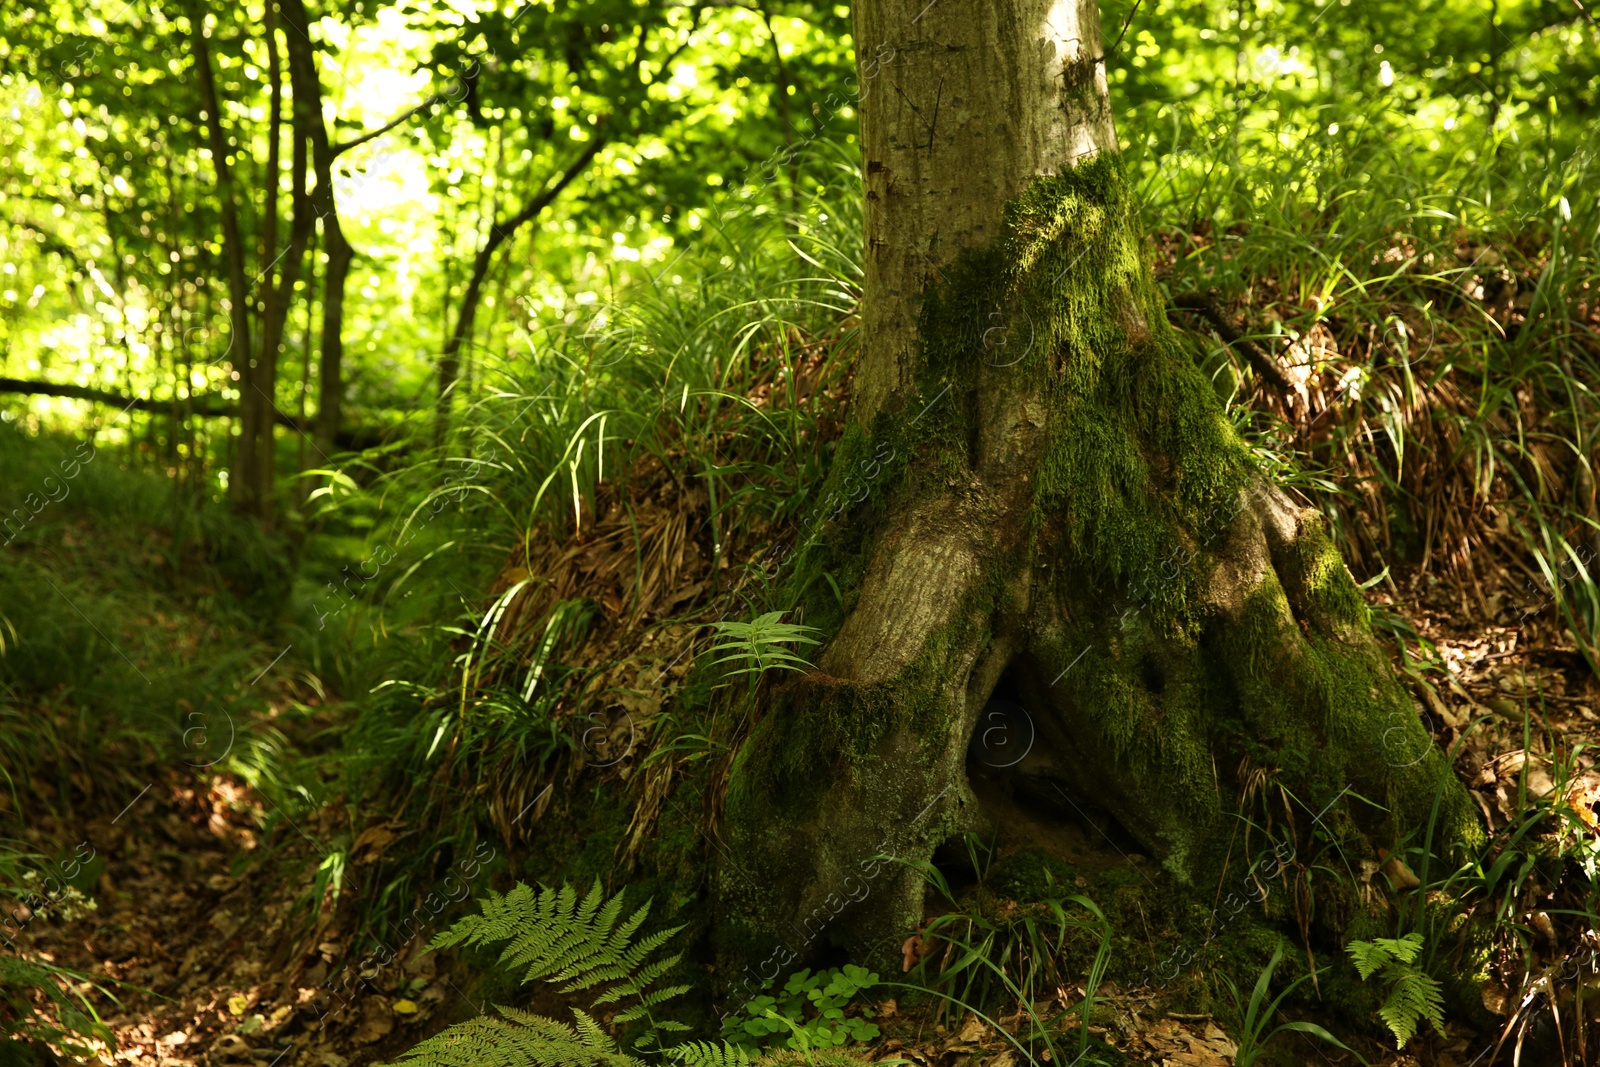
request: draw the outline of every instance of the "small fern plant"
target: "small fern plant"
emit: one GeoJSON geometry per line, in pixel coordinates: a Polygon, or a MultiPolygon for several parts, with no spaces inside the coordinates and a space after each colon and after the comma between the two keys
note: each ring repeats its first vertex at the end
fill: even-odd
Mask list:
{"type": "Polygon", "coordinates": [[[1423,972],[1417,962],[1424,945],[1423,934],[1413,932],[1399,939],[1377,938],[1370,942],[1354,941],[1345,946],[1364,982],[1376,974],[1389,989],[1379,1015],[1397,1039],[1397,1048],[1403,1048],[1415,1034],[1420,1022],[1426,1020],[1438,1032],[1443,1033],[1443,1004],[1441,983],[1423,972]]]}
{"type": "MultiPolygon", "coordinates": [[[[459,946],[503,946],[499,963],[521,972],[521,981],[559,983],[561,993],[596,992],[590,1007],[623,1006],[609,1021],[615,1026],[643,1021],[647,1028],[634,1044],[639,1051],[658,1045],[661,1033],[688,1029],[682,1023],[654,1018],[654,1010],[689,986],[656,984],[678,964],[682,953],[656,957],[657,951],[682,928],[673,926],[642,937],[638,935],[650,912],[649,901],[623,918],[625,889],[607,900],[598,880],[582,899],[572,887],[535,889],[521,883],[504,895],[493,892],[479,900],[481,914],[466,916],[431,941],[430,950],[459,946]]],[[[496,1006],[500,1017],[486,1015],[450,1028],[403,1054],[407,1067],[534,1064],[602,1064],[624,1067],[640,1062],[622,1050],[590,1013],[575,1009],[573,1026],[520,1010],[496,1006]]]]}
{"type": "MultiPolygon", "coordinates": [[[[682,1023],[656,1017],[655,1010],[690,987],[680,984],[658,985],[680,961],[681,953],[659,956],[658,951],[683,928],[678,926],[639,936],[651,908],[648,901],[623,919],[625,889],[607,900],[598,881],[581,900],[573,887],[534,889],[523,883],[504,895],[493,892],[478,901],[481,914],[467,916],[430,942],[430,950],[466,945],[485,947],[501,945],[500,963],[519,972],[523,981],[559,984],[561,993],[596,992],[589,1011],[574,1008],[572,1025],[519,1009],[497,1005],[494,1012],[451,1027],[404,1052],[399,1063],[382,1067],[653,1067],[642,1055],[652,1055],[656,1064],[674,1067],[750,1067],[757,1062],[746,1049],[723,1042],[689,1042],[662,1048],[661,1034],[688,1030],[682,1023]],[[622,1008],[608,1020],[612,1027],[641,1022],[647,1025],[630,1049],[623,1049],[591,1011],[611,1004],[622,1008]]],[[[764,1060],[760,1067],[781,1067],[764,1060]]]]}
{"type": "Polygon", "coordinates": [[[802,657],[783,646],[800,644],[817,645],[819,641],[810,636],[815,628],[781,621],[784,612],[776,611],[761,615],[750,622],[717,622],[712,624],[716,641],[708,651],[716,665],[729,664],[728,675],[753,675],[752,684],[769,670],[808,670],[812,665],[802,657]]]}

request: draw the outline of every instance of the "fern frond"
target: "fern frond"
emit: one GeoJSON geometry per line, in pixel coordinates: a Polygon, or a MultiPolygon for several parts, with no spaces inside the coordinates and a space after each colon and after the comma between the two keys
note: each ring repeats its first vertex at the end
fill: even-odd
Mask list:
{"type": "Polygon", "coordinates": [[[1443,1004],[1441,983],[1423,972],[1416,964],[1426,943],[1423,935],[1414,931],[1401,938],[1375,938],[1372,942],[1352,941],[1346,947],[1363,981],[1380,972],[1390,990],[1378,1015],[1397,1040],[1397,1047],[1403,1048],[1415,1034],[1419,1023],[1425,1020],[1441,1033],[1443,1026],[1443,1004]]]}
{"type": "Polygon", "coordinates": [[[433,939],[432,949],[460,945],[486,946],[503,945],[500,962],[521,972],[524,982],[539,980],[560,984],[560,993],[597,989],[593,1005],[610,1004],[635,996],[640,1001],[616,1018],[622,1023],[648,1017],[650,1009],[687,990],[688,986],[653,987],[681,961],[681,953],[653,960],[651,956],[683,928],[679,925],[637,938],[652,909],[648,901],[624,917],[625,890],[607,898],[598,879],[581,899],[572,885],[535,891],[523,883],[504,895],[491,892],[479,901],[480,914],[467,916],[433,939]]]}
{"type": "Polygon", "coordinates": [[[465,944],[472,945],[487,944],[513,937],[521,926],[554,911],[555,891],[548,889],[538,895],[526,884],[519,883],[511,892],[503,895],[490,889],[487,896],[479,899],[480,915],[468,915],[434,937],[429,946],[430,951],[465,944]]]}
{"type": "Polygon", "coordinates": [[[743,1047],[722,1042],[702,1042],[689,1042],[663,1050],[668,1059],[685,1067],[748,1067],[752,1062],[749,1052],[743,1047]]]}
{"type": "MultiPolygon", "coordinates": [[[[601,983],[630,977],[642,986],[653,980],[680,960],[681,953],[647,965],[644,961],[664,939],[653,937],[635,948],[615,957],[615,963],[588,966],[586,971],[582,968],[571,968],[550,978],[551,982],[574,979],[563,991],[592,987],[601,983]],[[645,977],[648,970],[652,972],[649,977],[645,977]]],[[[680,926],[666,932],[676,933],[680,926]]],[[[605,945],[604,952],[611,952],[610,947],[605,945]]]]}
{"type": "MultiPolygon", "coordinates": [[[[583,903],[574,916],[575,921],[581,924],[586,924],[591,922],[596,911],[604,900],[600,883],[597,879],[592,886],[583,903]]],[[[601,913],[601,918],[596,925],[610,926],[615,920],[615,916],[620,910],[622,901],[620,894],[605,905],[605,911],[601,913]]]]}
{"type": "Polygon", "coordinates": [[[615,1050],[616,1046],[600,1025],[588,1014],[580,1010],[574,1009],[573,1013],[577,1022],[577,1029],[588,1044],[595,1046],[603,1045],[615,1050]]]}
{"type": "Polygon", "coordinates": [[[613,976],[624,980],[596,999],[595,1004],[610,1002],[629,995],[641,995],[652,984],[676,966],[681,959],[681,954],[675,954],[639,968],[616,968],[607,970],[619,972],[613,976]]]}
{"type": "Polygon", "coordinates": [[[1366,980],[1391,962],[1391,957],[1387,949],[1380,945],[1372,942],[1352,941],[1346,947],[1355,965],[1362,980],[1366,980]]]}
{"type": "Polygon", "coordinates": [[[1415,1034],[1419,1022],[1426,1020],[1438,1031],[1443,1030],[1443,1004],[1441,984],[1436,980],[1417,971],[1408,970],[1397,975],[1389,997],[1378,1013],[1397,1039],[1397,1048],[1403,1048],[1415,1034]]]}
{"type": "Polygon", "coordinates": [[[500,1017],[486,1015],[451,1027],[403,1053],[399,1064],[388,1064],[381,1067],[647,1067],[644,1062],[621,1051],[593,1018],[575,1010],[576,1028],[526,1011],[497,1006],[500,1017]]]}
{"type": "Polygon", "coordinates": [[[803,1052],[781,1048],[769,1051],[754,1063],[753,1067],[869,1067],[871,1061],[861,1055],[839,1047],[827,1048],[814,1048],[803,1052]]]}
{"type": "MultiPolygon", "coordinates": [[[[670,999],[688,991],[690,987],[686,984],[661,988],[642,997],[640,1003],[616,1015],[613,1020],[618,1023],[624,1023],[648,1017],[651,1009],[670,999]]],[[[658,1024],[658,1028],[663,1028],[665,1024],[658,1024]]]]}
{"type": "Polygon", "coordinates": [[[1411,964],[1415,962],[1424,947],[1424,938],[1422,934],[1413,932],[1399,939],[1375,938],[1375,943],[1386,951],[1394,961],[1405,964],[1411,964]]]}

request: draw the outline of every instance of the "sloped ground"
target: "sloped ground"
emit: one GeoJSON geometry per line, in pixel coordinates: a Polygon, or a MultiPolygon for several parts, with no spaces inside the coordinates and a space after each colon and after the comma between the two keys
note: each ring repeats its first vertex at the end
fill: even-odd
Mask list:
{"type": "MultiPolygon", "coordinates": [[[[335,805],[304,821],[276,820],[276,840],[263,840],[271,805],[237,779],[166,765],[151,773],[143,790],[128,785],[127,807],[73,825],[47,818],[25,829],[30,845],[47,854],[89,851],[85,865],[104,864],[91,893],[95,908],[67,922],[44,913],[25,924],[24,950],[75,970],[125,983],[104,1016],[118,1038],[114,1062],[144,1065],[253,1063],[295,1067],[341,1067],[387,1060],[443,1025],[479,1011],[453,961],[420,951],[435,930],[425,929],[397,948],[392,963],[368,965],[364,982],[328,983],[349,946],[347,932],[313,921],[318,869],[345,813],[335,805]]],[[[1589,769],[1588,745],[1600,744],[1600,686],[1538,599],[1530,600],[1507,575],[1506,587],[1485,592],[1499,612],[1488,618],[1456,588],[1422,584],[1372,596],[1377,606],[1398,613],[1435,647],[1438,668],[1421,674],[1436,690],[1424,696],[1438,743],[1458,750],[1456,765],[1496,830],[1515,824],[1520,810],[1555,789],[1563,759],[1589,769]]],[[[1095,1032],[1137,1063],[1208,1067],[1233,1063],[1236,1037],[1223,1032],[1231,1021],[1168,1011],[1160,987],[1125,991],[1108,984],[1099,991],[1095,1032]]],[[[1585,924],[1560,914],[1554,886],[1532,886],[1514,908],[1528,953],[1506,955],[1482,993],[1484,1005],[1515,1029],[1531,1019],[1523,1063],[1555,1062],[1541,1046],[1549,1029],[1537,990],[1528,1013],[1518,1013],[1526,990],[1580,956],[1585,924]]],[[[874,1052],[928,1065],[1020,1063],[1016,1050],[976,1017],[950,1027],[886,1001],[877,1004],[885,1036],[874,1052]]],[[[1369,1062],[1441,1065],[1486,1064],[1501,1034],[1450,1023],[1444,1035],[1424,1034],[1410,1055],[1364,1048],[1369,1062]]],[[[396,834],[377,822],[355,845],[344,888],[352,891],[396,834]]],[[[1278,1042],[1302,1042],[1305,1062],[1354,1063],[1349,1055],[1299,1035],[1282,1035],[1278,1042]]],[[[1063,1006],[1078,1003],[1078,986],[1057,992],[1063,1006]]]]}
{"type": "MultiPolygon", "coordinates": [[[[355,933],[330,924],[333,875],[344,893],[358,894],[385,850],[413,847],[394,816],[332,804],[297,822],[239,779],[214,776],[180,762],[149,771],[130,753],[103,780],[71,779],[98,800],[87,820],[29,816],[14,833],[42,854],[65,857],[82,845],[103,868],[88,887],[96,909],[69,919],[65,908],[35,917],[18,945],[71,969],[128,983],[104,1014],[116,1034],[118,1063],[334,1065],[382,1062],[449,1022],[478,1012],[474,985],[453,960],[420,953],[447,912],[348,983],[341,977],[355,933]],[[334,838],[355,838],[348,869],[335,862],[334,838]]],[[[1428,436],[1486,401],[1455,396],[1457,378],[1429,373],[1427,389],[1395,391],[1409,431],[1404,501],[1444,527],[1426,545],[1476,547],[1470,563],[1451,557],[1445,578],[1422,577],[1376,586],[1368,597],[1398,635],[1397,654],[1439,745],[1455,752],[1455,764],[1499,838],[1495,857],[1520,848],[1505,879],[1467,904],[1496,916],[1493,968],[1480,999],[1496,1023],[1472,1030],[1452,1020],[1442,1036],[1425,1031],[1405,1055],[1371,1042],[1360,1049],[1370,1063],[1485,1066],[1501,1039],[1529,1064],[1558,1063],[1575,1033],[1579,986],[1593,974],[1593,936],[1584,914],[1586,877],[1572,857],[1523,867],[1523,852],[1569,853],[1593,835],[1588,748],[1600,742],[1600,687],[1557,617],[1555,590],[1515,569],[1525,554],[1506,519],[1520,516],[1510,467],[1481,487],[1455,436],[1428,436]]],[[[708,620],[721,604],[705,605],[712,556],[682,532],[705,518],[705,494],[668,492],[673,479],[658,471],[634,506],[637,526],[605,499],[586,537],[529,544],[492,593],[502,593],[527,575],[528,560],[543,574],[562,576],[539,601],[519,600],[499,622],[508,657],[479,670],[519,675],[554,606],[592,590],[608,623],[567,665],[588,668],[564,713],[601,691],[636,687],[646,665],[677,664],[669,686],[682,682],[689,627],[650,628],[699,604],[708,620]],[[629,580],[637,557],[648,561],[645,581],[629,580]]],[[[1302,369],[1287,396],[1257,396],[1255,406],[1294,427],[1293,448],[1328,462],[1334,479],[1368,498],[1348,524],[1353,566],[1397,556],[1381,481],[1374,474],[1394,445],[1368,423],[1368,409],[1341,399],[1339,363],[1375,358],[1358,326],[1382,315],[1352,315],[1347,339],[1318,326],[1289,346],[1256,353],[1302,369]],[[1314,377],[1297,349],[1315,343],[1325,362],[1314,377]]],[[[1164,988],[1122,989],[1106,984],[1097,991],[1096,1033],[1137,1064],[1231,1064],[1237,1054],[1235,1020],[1176,1011],[1164,988]]],[[[1018,1063],[1014,1048],[975,1017],[948,1024],[883,1000],[877,1010],[885,1035],[875,1052],[929,1065],[1018,1063]]],[[[486,776],[494,788],[473,797],[507,840],[530,832],[548,788],[523,765],[493,752],[507,766],[486,776]]],[[[1594,516],[1593,487],[1573,453],[1551,447],[1525,461],[1549,486],[1588,485],[1587,514],[1594,516]]],[[[1504,442],[1515,426],[1560,422],[1531,385],[1517,392],[1491,427],[1504,442]]],[[[1262,290],[1262,307],[1208,303],[1223,328],[1308,315],[1262,290]]],[[[1376,857],[1360,872],[1373,893],[1408,901],[1410,871],[1376,857]]],[[[199,613],[158,619],[162,645],[200,650],[207,621],[199,613]]],[[[1349,1053],[1288,1033],[1274,1040],[1292,1062],[1354,1063],[1349,1053]]],[[[659,762],[636,819],[635,845],[661,802],[671,761],[659,762]]],[[[775,531],[751,529],[746,544],[725,543],[722,562],[756,558],[775,531]]],[[[628,728],[662,710],[660,681],[639,707],[623,707],[628,728]]],[[[53,542],[89,559],[104,541],[87,533],[53,542]]],[[[1529,294],[1537,263],[1517,272],[1505,292],[1529,294]]],[[[1084,990],[1058,989],[1056,1007],[1073,1007],[1084,990]]],[[[1475,253],[1464,258],[1467,285],[1478,284],[1475,253]]],[[[1341,1032],[1360,1019],[1316,1019],[1341,1032]]],[[[1516,326],[1520,313],[1509,295],[1503,319],[1516,326]]],[[[275,647],[240,677],[267,666],[275,647]]]]}

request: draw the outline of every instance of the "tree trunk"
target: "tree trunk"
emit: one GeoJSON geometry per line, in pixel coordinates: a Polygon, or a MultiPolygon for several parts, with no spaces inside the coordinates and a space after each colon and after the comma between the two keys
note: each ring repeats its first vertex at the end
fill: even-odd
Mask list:
{"type": "Polygon", "coordinates": [[[241,432],[230,484],[230,496],[246,511],[255,512],[259,507],[253,491],[257,483],[255,471],[260,408],[252,402],[254,383],[249,325],[251,295],[246,276],[244,248],[237,217],[237,204],[229,160],[230,156],[206,33],[204,7],[191,3],[189,10],[202,105],[205,109],[206,131],[216,179],[228,273],[231,330],[229,349],[234,367],[239,375],[241,432]]]}
{"type": "MultiPolygon", "coordinates": [[[[291,220],[289,238],[280,259],[276,254],[266,261],[276,266],[276,281],[271,267],[263,272],[262,352],[261,369],[257,376],[257,399],[263,404],[258,451],[263,498],[271,504],[276,463],[274,426],[304,424],[303,406],[297,419],[288,419],[276,405],[279,360],[295,295],[316,223],[307,184],[307,175],[311,122],[321,120],[310,108],[296,106],[291,116],[291,220]]],[[[267,0],[267,51],[273,95],[273,129],[281,125],[281,76],[276,42],[277,4],[267,0]]],[[[272,136],[268,205],[264,214],[272,236],[270,247],[276,247],[277,175],[277,133],[272,136]]],[[[313,302],[308,287],[305,299],[308,307],[313,302]]]]}
{"type": "Polygon", "coordinates": [[[322,223],[323,243],[327,261],[323,276],[324,286],[318,414],[314,442],[319,461],[325,462],[336,447],[342,418],[342,333],[345,287],[354,252],[344,235],[338,218],[332,171],[337,154],[360,141],[336,147],[330,139],[322,111],[323,95],[309,32],[309,20],[303,0],[282,0],[280,11],[286,27],[285,35],[297,120],[310,139],[312,162],[317,182],[310,195],[311,210],[322,223]]]}
{"type": "MultiPolygon", "coordinates": [[[[276,12],[274,0],[264,0],[264,40],[268,65],[269,97],[268,145],[261,225],[262,242],[259,262],[264,265],[258,278],[261,343],[249,396],[242,397],[241,406],[254,406],[256,439],[248,443],[253,455],[254,484],[246,493],[254,500],[259,517],[270,520],[275,504],[275,434],[277,362],[288,304],[279,304],[279,293],[273,281],[278,262],[278,206],[281,165],[282,103],[281,73],[276,37],[276,12]]],[[[292,245],[284,250],[287,259],[294,252],[292,245]]],[[[303,154],[296,150],[297,161],[303,165],[303,154]]]]}
{"type": "Polygon", "coordinates": [[[1267,781],[1300,805],[1289,815],[1372,850],[1425,830],[1439,797],[1437,840],[1464,842],[1478,834],[1475,814],[1371,634],[1363,601],[1315,512],[1298,508],[1259,473],[1167,319],[1138,235],[1131,192],[1119,164],[1094,0],[868,0],[853,7],[863,83],[862,134],[867,236],[862,341],[851,417],[823,499],[853,499],[792,562],[801,618],[829,636],[812,672],[773,690],[731,766],[722,831],[729,859],[717,871],[720,949],[733,958],[779,965],[839,947],[885,962],[922,918],[922,878],[895,859],[922,861],[970,829],[1049,848],[1053,829],[1077,824],[1086,837],[1150,855],[1180,886],[1214,870],[1242,797],[1259,805],[1267,781]]]}
{"type": "Polygon", "coordinates": [[[342,328],[346,281],[355,253],[343,234],[333,204],[330,163],[327,167],[317,166],[318,194],[313,198],[323,222],[323,238],[327,256],[324,274],[323,312],[319,372],[319,397],[314,446],[320,460],[326,461],[335,449],[342,422],[343,381],[342,376],[342,328]]]}

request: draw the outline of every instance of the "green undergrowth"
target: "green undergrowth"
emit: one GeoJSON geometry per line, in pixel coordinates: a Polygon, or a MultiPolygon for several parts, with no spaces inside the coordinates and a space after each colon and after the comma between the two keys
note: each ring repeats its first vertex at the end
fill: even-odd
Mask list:
{"type": "MultiPolygon", "coordinates": [[[[1486,963],[1486,924],[1468,920],[1469,903],[1456,868],[1437,868],[1426,889],[1402,890],[1380,879],[1364,891],[1347,869],[1336,827],[1316,825],[1300,841],[1280,825],[1280,837],[1236,833],[1226,849],[1207,859],[1194,885],[1156,876],[1154,865],[1125,859],[1081,865],[1033,847],[995,858],[978,845],[960,862],[941,865],[936,881],[946,896],[928,930],[956,932],[927,946],[911,978],[933,990],[962,993],[962,1003],[997,1016],[1013,1010],[1016,993],[996,978],[1002,973],[1020,988],[1081,990],[1104,958],[1104,979],[1120,989],[1151,989],[1163,1011],[1210,1015],[1231,1035],[1239,1035],[1246,1022],[1228,990],[1249,988],[1279,950],[1284,954],[1270,984],[1274,993],[1291,988],[1279,1019],[1336,1020],[1335,1033],[1349,1042],[1362,1037],[1374,1052],[1392,1038],[1383,1010],[1393,991],[1383,983],[1363,980],[1348,948],[1359,941],[1407,937],[1422,945],[1411,971],[1439,986],[1452,1017],[1477,1025],[1488,1025],[1477,996],[1486,963]],[[1054,929],[1049,905],[1071,893],[1093,901],[1105,920],[1105,939],[1088,925],[1065,927],[1059,941],[1040,941],[1041,934],[1054,929]],[[988,970],[978,969],[963,946],[990,961],[988,970]]],[[[1280,1041],[1267,1062],[1303,1062],[1291,1038],[1280,1041]]],[[[1098,1025],[1116,1025],[1116,1011],[1089,998],[1087,1009],[1098,1025]]],[[[936,996],[908,1000],[960,1018],[936,996]]]]}
{"type": "Polygon", "coordinates": [[[1594,116],[1557,108],[1553,96],[1514,122],[1466,119],[1478,102],[1466,101],[1454,135],[1428,134],[1429,120],[1381,100],[1329,100],[1298,115],[1243,111],[1223,125],[1176,102],[1158,106],[1169,127],[1136,135],[1130,155],[1146,226],[1160,236],[1162,286],[1188,301],[1207,293],[1244,334],[1244,344],[1223,344],[1210,321],[1188,309],[1172,313],[1201,347],[1200,361],[1264,460],[1331,519],[1346,560],[1361,575],[1415,571],[1468,588],[1497,579],[1479,544],[1527,564],[1514,594],[1476,606],[1498,622],[1565,629],[1592,664],[1600,607],[1591,559],[1595,529],[1593,451],[1600,335],[1594,315],[1600,208],[1592,195],[1594,116]],[[1271,412],[1279,389],[1262,381],[1243,345],[1268,355],[1309,391],[1297,415],[1271,412]],[[1401,147],[1407,137],[1420,137],[1425,151],[1401,147]]]}
{"type": "Polygon", "coordinates": [[[145,761],[170,759],[209,765],[227,754],[220,750],[230,720],[242,729],[264,698],[248,684],[273,654],[268,636],[288,590],[288,548],[214,503],[185,500],[158,472],[129,467],[112,446],[51,436],[29,437],[9,426],[0,427],[0,508],[13,522],[0,549],[0,714],[10,723],[0,755],[14,788],[33,789],[41,801],[58,810],[94,793],[97,805],[125,803],[109,795],[145,761]]]}
{"type": "Polygon", "coordinates": [[[289,596],[290,546],[210,500],[195,500],[103,438],[28,433],[0,423],[0,897],[8,909],[2,1031],[17,1062],[33,1063],[28,1037],[83,1056],[82,1040],[114,1041],[102,1019],[123,989],[117,982],[33,957],[10,912],[21,906],[57,919],[96,905],[92,895],[107,860],[86,863],[71,842],[82,842],[88,821],[124,810],[159,781],[200,780],[258,763],[282,736],[261,722],[280,687],[254,684],[276,653],[277,624],[289,596]],[[49,856],[74,856],[53,866],[49,856]],[[52,1009],[37,1013],[35,999],[52,1009]]]}
{"type": "MultiPolygon", "coordinates": [[[[592,536],[597,522],[615,515],[640,524],[670,512],[686,525],[689,592],[671,615],[740,618],[733,608],[761,582],[750,559],[813,508],[833,451],[840,378],[853,336],[844,322],[856,298],[858,217],[837,189],[827,199],[757,200],[701,229],[696,246],[606,298],[572,307],[567,321],[537,330],[526,347],[483,357],[482,387],[458,414],[444,449],[405,465],[377,455],[346,464],[327,492],[312,500],[313,522],[344,539],[336,547],[323,532],[312,539],[295,612],[318,672],[353,705],[333,779],[314,786],[314,797],[404,820],[413,834],[364,885],[353,926],[378,937],[405,901],[428,891],[434,855],[489,840],[509,856],[500,870],[516,875],[555,869],[581,877],[620,878],[625,842],[654,746],[726,745],[732,713],[712,695],[718,674],[694,665],[669,716],[641,720],[625,759],[580,770],[586,731],[600,720],[574,696],[610,663],[585,660],[585,644],[607,642],[616,630],[605,588],[593,587],[529,615],[509,637],[493,628],[512,596],[538,600],[546,575],[527,571],[536,554],[592,536]],[[549,788],[548,808],[533,803],[549,788]]],[[[658,898],[686,907],[704,879],[701,782],[679,780],[629,869],[658,898]]],[[[331,847],[347,857],[361,828],[355,821],[331,847]]],[[[643,619],[635,633],[673,622],[643,619]]]]}
{"type": "Polygon", "coordinates": [[[519,883],[505,895],[491,892],[479,900],[479,914],[469,914],[430,941],[429,950],[475,947],[487,968],[503,972],[508,988],[542,981],[571,1016],[572,1023],[504,1005],[453,1026],[407,1050],[399,1062],[424,1067],[494,1063],[604,1063],[620,1067],[642,1067],[654,1063],[693,1067],[777,1067],[791,1064],[826,1067],[864,1062],[839,1047],[879,1036],[869,1006],[851,1004],[857,994],[878,984],[878,976],[852,966],[813,975],[806,969],[790,976],[780,997],[755,997],[742,1011],[723,1018],[724,1038],[707,1037],[705,1027],[685,1022],[679,998],[691,991],[684,975],[681,925],[663,927],[651,918],[652,900],[627,912],[624,889],[607,899],[598,879],[581,899],[569,882],[559,890],[519,883]]]}

